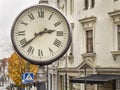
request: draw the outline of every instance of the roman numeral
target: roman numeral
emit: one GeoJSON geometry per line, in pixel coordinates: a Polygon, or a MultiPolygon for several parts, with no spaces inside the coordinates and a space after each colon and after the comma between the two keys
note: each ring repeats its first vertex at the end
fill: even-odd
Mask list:
{"type": "Polygon", "coordinates": [[[58,47],[61,45],[61,41],[57,39],[56,39],[53,44],[54,45],[58,47]]]}
{"type": "Polygon", "coordinates": [[[33,54],[34,50],[35,49],[31,46],[30,46],[27,51],[28,53],[33,54]]]}
{"type": "Polygon", "coordinates": [[[56,27],[60,25],[63,21],[59,21],[55,23],[54,26],[56,27]]]}
{"type": "Polygon", "coordinates": [[[43,51],[40,49],[38,49],[38,56],[43,56],[43,51]]]}
{"type": "Polygon", "coordinates": [[[25,25],[26,26],[29,24],[22,21],[21,24],[25,25]]]}
{"type": "Polygon", "coordinates": [[[27,42],[25,37],[24,39],[20,40],[20,44],[23,45],[27,42]]]}
{"type": "Polygon", "coordinates": [[[56,34],[58,36],[63,36],[63,31],[57,31],[56,34]]]}
{"type": "Polygon", "coordinates": [[[35,18],[31,12],[29,15],[28,15],[31,20],[34,20],[35,18]]]}
{"type": "Polygon", "coordinates": [[[49,16],[48,20],[50,20],[53,15],[54,12],[51,12],[53,13],[49,16]]]}
{"type": "Polygon", "coordinates": [[[20,35],[24,36],[25,35],[25,31],[20,31],[19,30],[18,35],[20,35]]]}
{"type": "Polygon", "coordinates": [[[60,25],[62,23],[59,21],[55,23],[54,26],[56,27],[60,25]]]}
{"type": "Polygon", "coordinates": [[[53,54],[53,50],[50,48],[48,48],[51,54],[52,52],[53,54]]]}
{"type": "Polygon", "coordinates": [[[38,11],[38,17],[40,18],[44,18],[44,11],[38,11]]]}

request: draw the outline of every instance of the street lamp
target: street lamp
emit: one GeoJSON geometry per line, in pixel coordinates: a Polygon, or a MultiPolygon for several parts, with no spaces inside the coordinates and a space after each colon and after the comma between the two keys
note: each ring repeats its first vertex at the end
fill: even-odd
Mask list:
{"type": "Polygon", "coordinates": [[[46,90],[46,83],[45,85],[46,81],[46,73],[43,66],[39,66],[39,68],[36,76],[37,86],[37,90],[46,90]]]}

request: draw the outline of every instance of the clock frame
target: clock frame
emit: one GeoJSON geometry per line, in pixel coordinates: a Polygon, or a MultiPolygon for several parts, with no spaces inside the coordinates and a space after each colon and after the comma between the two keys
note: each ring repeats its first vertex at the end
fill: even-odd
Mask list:
{"type": "Polygon", "coordinates": [[[15,20],[12,27],[11,32],[11,38],[13,46],[16,52],[23,58],[31,63],[39,65],[47,65],[60,59],[67,51],[70,45],[71,41],[71,36],[70,25],[68,21],[64,15],[57,9],[51,6],[47,5],[38,4],[27,8],[20,13],[15,20]],[[56,52],[56,54],[50,55],[49,58],[46,58],[47,56],[43,58],[42,56],[36,59],[35,58],[36,52],[34,56],[33,52],[34,54],[34,51],[37,47],[38,54],[38,55],[43,54],[43,50],[42,52],[41,49],[39,49],[40,46],[35,44],[33,44],[38,42],[39,41],[42,43],[40,44],[45,43],[41,46],[43,49],[45,54],[46,53],[48,52],[45,52],[44,48],[48,48],[48,50],[52,52],[56,52]],[[34,32],[37,26],[38,23],[42,30],[34,32]],[[48,44],[49,46],[48,42],[52,42],[53,45],[57,47],[55,47],[47,46],[48,44]],[[29,25],[29,29],[31,29],[32,27],[33,30],[32,30],[28,32],[27,28],[28,28],[27,25],[29,24],[31,23],[33,24],[29,25]],[[53,38],[55,40],[51,41],[52,37],[55,37],[55,33],[56,33],[56,37],[58,36],[61,38],[53,38]],[[43,37],[43,41],[41,38],[41,41],[39,40],[39,35],[42,37],[46,36],[45,40],[43,37]],[[34,20],[39,18],[44,18],[39,20],[41,20],[41,22],[37,20],[36,21],[34,20]],[[48,17],[45,16],[46,13],[49,14],[48,17]],[[33,14],[37,12],[38,14],[38,16],[35,15],[37,14],[33,14]],[[34,48],[32,46],[32,45],[37,46],[34,48]],[[33,36],[31,33],[34,31],[33,36]],[[54,48],[58,47],[59,49],[55,49],[54,48]],[[49,21],[53,19],[53,21],[49,22],[49,21]],[[30,22],[28,23],[24,22],[26,21],[30,22]],[[30,33],[29,36],[27,33],[30,33]],[[38,39],[38,40],[35,41],[35,39],[38,39]],[[46,17],[48,21],[46,21],[46,17]],[[48,39],[47,38],[47,36],[46,35],[48,35],[48,39]],[[42,47],[45,46],[46,46],[48,47],[42,47]],[[46,39],[47,39],[47,41],[45,41],[46,39]],[[60,44],[63,43],[63,45],[60,44]],[[30,20],[27,19],[29,18],[30,20]],[[54,27],[53,29],[51,28],[54,27]],[[31,55],[29,54],[32,53],[31,55]],[[56,16],[56,20],[55,18],[56,16]],[[45,35],[43,35],[44,33],[45,35]],[[31,45],[29,45],[30,43],[31,45]],[[60,46],[61,48],[59,48],[60,46]],[[54,50],[52,50],[53,48],[54,50]],[[49,11],[46,11],[47,10],[49,11]],[[50,13],[47,13],[48,12],[50,13]],[[32,23],[33,22],[35,23],[32,23]],[[61,25],[63,26],[60,26],[61,25]],[[51,29],[48,29],[49,28],[51,29]],[[58,29],[60,30],[57,30],[58,29]],[[64,31],[61,31],[62,30],[64,31]],[[33,54],[33,57],[32,55],[33,54]]]}

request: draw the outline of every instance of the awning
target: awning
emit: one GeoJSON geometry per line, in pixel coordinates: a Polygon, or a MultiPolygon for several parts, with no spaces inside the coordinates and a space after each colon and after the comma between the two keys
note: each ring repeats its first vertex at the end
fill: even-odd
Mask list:
{"type": "Polygon", "coordinates": [[[120,75],[115,75],[101,74],[94,74],[96,75],[92,75],[84,77],[76,78],[70,79],[70,82],[73,83],[82,83],[95,84],[103,84],[111,80],[116,80],[120,79],[120,75]]]}

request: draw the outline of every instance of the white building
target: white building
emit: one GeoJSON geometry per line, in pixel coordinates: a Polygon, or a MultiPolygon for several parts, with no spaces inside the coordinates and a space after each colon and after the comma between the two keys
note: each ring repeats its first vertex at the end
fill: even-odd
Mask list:
{"type": "Polygon", "coordinates": [[[120,0],[48,0],[48,4],[54,6],[62,11],[67,17],[71,25],[72,31],[72,43],[70,48],[67,54],[62,57],[59,61],[54,63],[55,64],[49,66],[48,74],[48,90],[120,90],[120,76],[116,76],[120,74],[120,0]],[[74,77],[79,77],[80,79],[75,81],[74,77]],[[74,83],[70,83],[69,79],[70,80],[73,80],[74,83]],[[89,77],[84,78],[85,75],[89,77]],[[92,80],[91,81],[88,79],[92,78],[92,80]],[[75,83],[75,82],[79,82],[80,83],[75,83]],[[94,74],[94,76],[92,75],[90,74],[94,74]],[[82,79],[80,78],[83,77],[82,79]],[[89,84],[84,84],[87,83],[89,84]]]}
{"type": "MultiPolygon", "coordinates": [[[[50,86],[49,84],[49,90],[85,90],[85,86],[88,90],[120,90],[120,80],[117,79],[120,77],[116,77],[116,75],[120,75],[120,0],[54,0],[49,0],[49,4],[53,3],[67,16],[72,28],[72,43],[70,48],[68,52],[58,63],[58,68],[56,69],[55,67],[55,73],[51,72],[49,79],[52,79],[49,81],[53,84],[50,86]],[[96,83],[92,85],[89,84],[85,85],[80,83],[74,84],[73,82],[73,84],[69,82],[69,79],[76,77],[81,77],[85,76],[85,74],[88,76],[92,74],[96,74],[96,78],[93,79],[99,78],[97,74],[99,74],[106,80],[106,84],[100,85],[102,84],[96,84],[96,83]],[[105,79],[104,75],[102,76],[101,74],[104,74],[108,76],[105,79]],[[114,77],[110,75],[115,75],[115,78],[110,78],[114,77]],[[108,80],[109,75],[110,76],[109,80],[108,80]]],[[[90,83],[94,83],[92,80],[90,83]]],[[[96,82],[99,83],[99,80],[96,82]]]]}

